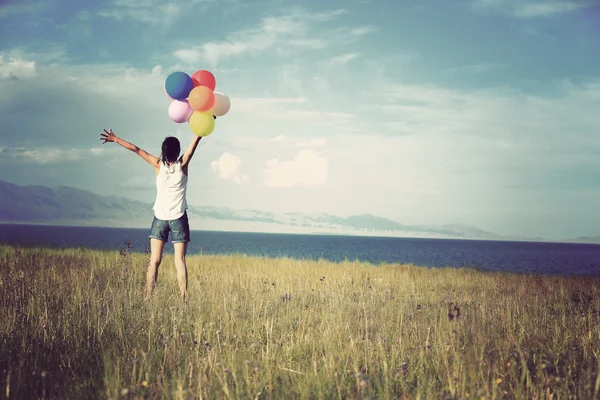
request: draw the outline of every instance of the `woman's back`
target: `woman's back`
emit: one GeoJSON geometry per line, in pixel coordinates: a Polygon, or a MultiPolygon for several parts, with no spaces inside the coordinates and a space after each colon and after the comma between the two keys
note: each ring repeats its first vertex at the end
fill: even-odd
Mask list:
{"type": "Polygon", "coordinates": [[[169,165],[161,162],[159,171],[156,177],[156,183],[157,193],[155,203],[153,208],[156,218],[163,220],[171,220],[176,219],[182,216],[187,208],[186,194],[188,177],[183,171],[181,159],[169,165]]]}

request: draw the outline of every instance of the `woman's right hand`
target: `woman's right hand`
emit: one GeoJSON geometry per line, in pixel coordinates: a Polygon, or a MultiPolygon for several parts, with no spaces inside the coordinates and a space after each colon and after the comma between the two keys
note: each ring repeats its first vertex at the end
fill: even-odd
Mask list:
{"type": "Polygon", "coordinates": [[[117,137],[111,128],[108,132],[106,129],[102,129],[104,130],[104,133],[101,133],[100,141],[101,140],[102,140],[102,144],[104,144],[108,142],[115,142],[117,141],[117,137]]]}

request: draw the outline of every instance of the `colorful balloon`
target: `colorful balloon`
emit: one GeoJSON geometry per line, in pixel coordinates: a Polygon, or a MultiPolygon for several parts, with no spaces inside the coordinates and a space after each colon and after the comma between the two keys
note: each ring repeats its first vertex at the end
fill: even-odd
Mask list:
{"type": "Polygon", "coordinates": [[[167,78],[165,82],[165,89],[168,95],[172,98],[178,100],[183,100],[187,98],[190,92],[194,88],[194,84],[192,78],[184,72],[172,72],[167,78]]]}
{"type": "Polygon", "coordinates": [[[189,120],[189,125],[192,132],[198,136],[204,137],[209,135],[213,132],[215,125],[215,121],[214,116],[210,114],[205,112],[194,111],[189,120]]]}
{"type": "Polygon", "coordinates": [[[165,95],[166,94],[170,99],[174,100],[176,100],[172,98],[169,94],[166,89],[166,85],[164,88],[165,95]]]}
{"type": "Polygon", "coordinates": [[[213,91],[209,88],[205,86],[197,86],[191,90],[188,99],[190,106],[196,111],[205,112],[211,109],[215,101],[215,96],[213,91]]]}
{"type": "Polygon", "coordinates": [[[191,77],[193,81],[194,87],[203,86],[207,87],[213,91],[215,90],[216,86],[216,79],[212,73],[206,70],[199,70],[194,73],[191,77]]]}
{"type": "Polygon", "coordinates": [[[209,111],[212,115],[217,116],[222,116],[226,114],[230,110],[231,104],[230,100],[227,95],[219,92],[214,92],[215,100],[213,105],[209,111]]]}
{"type": "Polygon", "coordinates": [[[168,109],[168,113],[171,120],[177,123],[183,123],[188,121],[194,111],[189,104],[187,100],[174,100],[170,105],[168,109]]]}

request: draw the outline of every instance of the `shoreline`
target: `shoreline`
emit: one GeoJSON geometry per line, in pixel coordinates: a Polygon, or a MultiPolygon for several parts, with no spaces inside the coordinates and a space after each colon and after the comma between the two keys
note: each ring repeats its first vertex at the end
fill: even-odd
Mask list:
{"type": "MultiPolygon", "coordinates": [[[[412,236],[397,234],[387,234],[384,232],[369,232],[355,231],[333,232],[325,230],[316,230],[308,228],[292,229],[276,229],[262,230],[249,228],[243,229],[222,228],[220,229],[195,229],[190,223],[190,230],[200,232],[241,233],[287,235],[310,236],[364,237],[365,238],[389,238],[423,240],[446,240],[467,241],[490,242],[529,243],[563,244],[600,245],[600,241],[589,241],[573,239],[571,240],[561,240],[539,239],[535,240],[519,239],[508,239],[453,237],[445,237],[440,235],[422,236],[412,236]]],[[[150,224],[143,224],[116,220],[104,221],[104,224],[94,220],[87,222],[76,220],[34,221],[18,221],[0,220],[0,225],[48,226],[82,228],[80,227],[97,228],[138,229],[150,229],[150,224]]]]}

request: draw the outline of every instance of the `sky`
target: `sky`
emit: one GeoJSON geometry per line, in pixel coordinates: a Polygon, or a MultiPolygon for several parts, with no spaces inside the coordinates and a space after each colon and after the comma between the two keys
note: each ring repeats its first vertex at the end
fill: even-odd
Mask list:
{"type": "Polygon", "coordinates": [[[99,137],[104,127],[158,157],[163,138],[176,135],[185,149],[194,136],[187,125],[170,121],[164,83],[170,72],[208,69],[217,77],[217,90],[231,98],[231,111],[216,121],[215,131],[201,141],[190,167],[188,198],[189,204],[280,212],[328,213],[344,217],[369,213],[409,224],[440,225],[460,222],[498,233],[561,239],[600,234],[600,4],[585,0],[342,0],[315,1],[269,0],[79,0],[0,0],[0,179],[20,185],[72,186],[103,195],[116,195],[152,203],[155,197],[154,170],[142,159],[113,143],[101,145],[99,137]]]}

